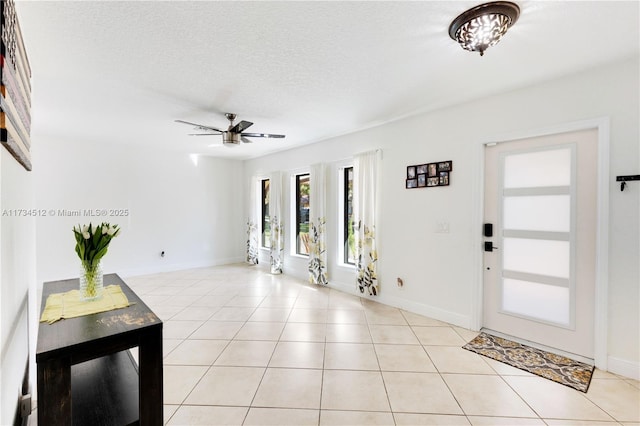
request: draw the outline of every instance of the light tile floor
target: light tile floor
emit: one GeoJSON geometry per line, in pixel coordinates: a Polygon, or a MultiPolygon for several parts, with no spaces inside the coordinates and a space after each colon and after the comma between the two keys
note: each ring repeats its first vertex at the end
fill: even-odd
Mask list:
{"type": "Polygon", "coordinates": [[[587,395],[461,349],[477,333],[328,288],[317,287],[287,276],[274,276],[257,267],[231,265],[127,278],[127,282],[164,321],[165,383],[165,421],[171,425],[308,425],[525,425],[640,425],[640,384],[636,381],[597,370],[587,395]]]}
{"type": "Polygon", "coordinates": [[[314,286],[285,275],[273,276],[259,267],[232,265],[126,278],[127,282],[164,322],[164,368],[165,422],[170,425],[546,425],[640,425],[640,382],[597,370],[588,393],[582,393],[464,350],[460,347],[478,333],[328,288],[314,286]]]}

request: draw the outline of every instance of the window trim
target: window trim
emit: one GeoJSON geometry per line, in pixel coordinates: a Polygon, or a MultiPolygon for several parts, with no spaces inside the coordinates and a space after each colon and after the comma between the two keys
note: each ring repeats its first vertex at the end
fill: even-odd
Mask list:
{"type": "MultiPolygon", "coordinates": [[[[260,217],[260,242],[259,247],[266,250],[270,250],[270,244],[268,247],[265,243],[265,233],[264,235],[265,227],[265,202],[264,204],[265,196],[265,182],[270,182],[270,178],[260,178],[259,183],[260,217]]],[[[270,193],[270,185],[269,187],[269,195],[270,193]]]]}
{"type": "Polygon", "coordinates": [[[338,197],[337,222],[338,226],[337,239],[337,265],[344,268],[355,269],[355,263],[348,263],[346,259],[348,255],[346,249],[345,242],[348,238],[348,230],[345,226],[346,217],[348,217],[346,198],[347,183],[346,174],[347,169],[353,169],[353,164],[350,162],[346,162],[338,166],[338,197]]]}
{"type": "Polygon", "coordinates": [[[256,201],[254,207],[254,212],[256,219],[256,226],[259,237],[258,242],[258,251],[270,251],[270,248],[263,247],[261,243],[262,240],[263,226],[261,214],[262,212],[261,202],[262,203],[261,195],[262,180],[269,179],[269,176],[262,176],[258,175],[257,180],[254,184],[255,184],[255,195],[256,201]]]}
{"type": "Polygon", "coordinates": [[[294,253],[299,256],[306,257],[310,254],[300,253],[299,246],[300,240],[299,236],[300,232],[300,218],[301,220],[300,211],[301,211],[300,204],[300,178],[306,176],[310,183],[311,176],[309,172],[295,174],[295,185],[294,189],[295,197],[295,240],[294,253]]]}

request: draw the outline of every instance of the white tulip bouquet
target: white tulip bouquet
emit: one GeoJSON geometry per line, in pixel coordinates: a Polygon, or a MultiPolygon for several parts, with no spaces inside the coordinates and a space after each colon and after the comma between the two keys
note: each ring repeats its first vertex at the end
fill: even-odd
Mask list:
{"type": "Polygon", "coordinates": [[[99,268],[101,259],[106,255],[109,245],[112,239],[119,235],[120,229],[118,225],[113,225],[103,222],[102,224],[94,226],[92,224],[74,227],[73,230],[76,241],[75,250],[82,263],[82,268],[84,276],[81,276],[81,296],[86,299],[93,299],[101,296],[102,285],[102,270],[99,268]]]}

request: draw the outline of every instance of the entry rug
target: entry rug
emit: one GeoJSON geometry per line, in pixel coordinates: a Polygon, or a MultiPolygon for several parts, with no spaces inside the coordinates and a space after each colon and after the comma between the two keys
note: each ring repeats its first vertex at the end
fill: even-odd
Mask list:
{"type": "Polygon", "coordinates": [[[541,350],[482,332],[467,344],[463,348],[509,365],[586,393],[591,380],[594,368],[593,366],[541,350]]]}

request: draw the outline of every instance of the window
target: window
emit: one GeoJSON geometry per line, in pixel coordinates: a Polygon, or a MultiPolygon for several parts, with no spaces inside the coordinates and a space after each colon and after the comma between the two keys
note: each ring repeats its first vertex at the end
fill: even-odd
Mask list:
{"type": "Polygon", "coordinates": [[[337,259],[338,265],[354,267],[356,262],[356,251],[354,229],[354,208],[353,204],[354,182],[354,167],[348,163],[339,166],[338,181],[338,202],[337,217],[338,229],[337,235],[338,247],[337,259]]]}
{"type": "Polygon", "coordinates": [[[261,182],[261,221],[262,225],[261,242],[261,246],[265,248],[270,248],[270,218],[269,211],[270,189],[270,183],[269,179],[262,179],[261,182]]]}
{"type": "Polygon", "coordinates": [[[343,227],[343,260],[345,264],[355,264],[355,240],[353,228],[353,167],[345,167],[343,170],[343,189],[342,193],[343,197],[343,227]]]}
{"type": "Polygon", "coordinates": [[[310,179],[309,174],[303,174],[301,175],[296,175],[296,190],[295,194],[296,202],[296,253],[302,255],[309,255],[309,201],[310,179]]]}

